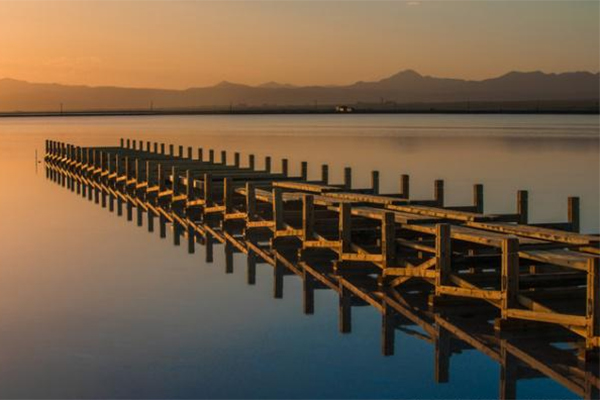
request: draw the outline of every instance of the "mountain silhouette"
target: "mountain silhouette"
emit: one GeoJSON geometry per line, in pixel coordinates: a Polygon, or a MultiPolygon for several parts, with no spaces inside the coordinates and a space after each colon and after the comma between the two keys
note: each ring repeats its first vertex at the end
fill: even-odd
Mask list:
{"type": "Polygon", "coordinates": [[[242,104],[249,106],[305,106],[317,103],[321,105],[392,102],[401,103],[463,102],[488,101],[498,102],[519,101],[548,101],[599,100],[600,74],[587,72],[545,73],[539,71],[529,72],[510,72],[499,77],[477,81],[424,76],[413,70],[405,70],[378,81],[362,82],[340,86],[296,86],[271,82],[256,86],[252,86],[224,81],[214,86],[181,90],[128,88],[104,86],[98,87],[26,82],[12,79],[0,79],[0,111],[46,111],[57,110],[63,105],[66,110],[103,110],[156,108],[187,108],[237,105],[242,104]]]}

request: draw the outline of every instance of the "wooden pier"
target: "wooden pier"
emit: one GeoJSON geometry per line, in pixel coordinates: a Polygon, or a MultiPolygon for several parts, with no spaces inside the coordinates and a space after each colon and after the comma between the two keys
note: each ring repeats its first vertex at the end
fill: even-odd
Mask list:
{"type": "Polygon", "coordinates": [[[598,398],[599,381],[597,367],[600,338],[600,236],[579,233],[579,198],[569,197],[566,223],[529,224],[527,191],[518,191],[514,214],[491,214],[484,211],[484,187],[478,184],[473,187],[473,204],[449,207],[444,200],[444,181],[434,181],[432,199],[412,199],[408,175],[400,176],[398,193],[380,194],[379,172],[373,171],[371,188],[353,188],[351,169],[345,168],[343,183],[330,183],[328,165],[323,165],[319,179],[309,179],[307,163],[301,162],[298,176],[291,176],[286,158],[277,169],[268,156],[261,171],[253,154],[243,164],[239,152],[230,159],[224,150],[217,158],[213,150],[122,139],[118,147],[83,147],[47,140],[45,157],[47,177],[112,211],[122,214],[125,206],[127,218],[142,226],[145,219],[149,231],[154,231],[156,218],[162,238],[170,225],[176,246],[184,239],[191,254],[197,243],[207,246],[206,259],[211,262],[214,241],[224,244],[227,273],[233,271],[233,252],[247,254],[247,283],[254,284],[257,262],[273,266],[275,298],[283,296],[284,275],[295,274],[303,280],[303,312],[314,313],[314,289],[332,289],[339,294],[339,331],[351,331],[351,308],[360,305],[371,305],[382,314],[382,352],[387,355],[394,353],[394,330],[399,329],[436,344],[436,381],[447,381],[450,354],[473,347],[501,364],[501,398],[516,397],[516,381],[525,367],[525,379],[545,374],[584,398],[598,398]],[[563,350],[551,345],[555,342],[569,343],[563,350]]]}

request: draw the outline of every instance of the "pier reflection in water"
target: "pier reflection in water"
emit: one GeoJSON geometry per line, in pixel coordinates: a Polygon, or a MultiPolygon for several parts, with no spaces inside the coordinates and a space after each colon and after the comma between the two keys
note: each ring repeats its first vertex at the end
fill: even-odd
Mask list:
{"type": "MultiPolygon", "coordinates": [[[[429,343],[434,349],[434,374],[431,378],[437,385],[451,381],[450,370],[453,356],[469,351],[478,351],[499,365],[498,399],[518,398],[517,381],[541,378],[550,378],[578,396],[587,399],[597,399],[600,392],[600,383],[598,363],[582,361],[579,356],[586,343],[580,337],[560,327],[550,326],[542,331],[538,329],[499,333],[494,328],[494,320],[497,316],[497,309],[484,304],[468,302],[463,304],[458,300],[447,306],[432,308],[418,286],[424,283],[414,282],[403,295],[395,291],[392,296],[383,293],[377,302],[358,297],[339,283],[332,267],[331,271],[315,270],[304,264],[302,272],[279,263],[273,267],[252,252],[245,259],[246,280],[249,285],[256,284],[257,268],[272,268],[273,277],[272,288],[274,298],[284,298],[284,276],[298,275],[302,281],[302,306],[304,314],[313,314],[318,306],[315,302],[315,290],[331,290],[337,292],[339,300],[338,307],[339,329],[341,333],[352,333],[352,310],[357,307],[374,306],[381,314],[381,353],[385,356],[394,356],[396,331],[429,343]]],[[[138,206],[136,219],[129,202],[123,210],[123,203],[110,196],[87,188],[85,184],[67,187],[82,196],[142,227],[145,225],[149,232],[155,232],[154,220],[150,217],[145,222],[138,206]]],[[[241,266],[234,265],[234,254],[240,251],[228,242],[221,244],[209,234],[187,242],[187,251],[194,254],[196,242],[204,246],[205,262],[213,263],[215,251],[224,251],[224,273],[232,273],[241,266]]],[[[170,235],[174,245],[179,246],[184,232],[163,220],[159,222],[158,233],[162,239],[170,235]]],[[[377,284],[375,280],[369,282],[362,279],[359,284],[364,291],[373,290],[377,284]]],[[[59,175],[46,172],[47,176],[64,186],[65,180],[59,175]]]]}

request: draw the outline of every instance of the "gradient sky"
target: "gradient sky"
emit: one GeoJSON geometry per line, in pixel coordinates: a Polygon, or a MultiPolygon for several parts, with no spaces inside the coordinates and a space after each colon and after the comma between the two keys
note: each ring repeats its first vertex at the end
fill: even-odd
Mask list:
{"type": "Polygon", "coordinates": [[[298,84],[343,84],[361,80],[376,80],[404,69],[414,69],[426,75],[479,79],[496,76],[512,70],[556,72],[580,70],[599,71],[600,1],[351,1],[127,1],[0,1],[0,76],[39,82],[75,84],[178,88],[211,85],[223,80],[251,84],[274,81],[298,84]]]}

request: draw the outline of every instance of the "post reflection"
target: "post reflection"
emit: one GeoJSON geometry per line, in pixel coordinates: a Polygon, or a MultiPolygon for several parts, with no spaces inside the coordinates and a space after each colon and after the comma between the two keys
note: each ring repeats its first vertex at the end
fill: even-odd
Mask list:
{"type": "MultiPolygon", "coordinates": [[[[437,384],[442,385],[451,381],[452,357],[467,351],[478,351],[497,363],[500,368],[498,379],[498,399],[519,399],[517,383],[522,380],[546,378],[553,380],[584,399],[597,399],[600,395],[600,383],[598,363],[585,362],[578,356],[585,344],[580,337],[560,327],[550,326],[544,330],[499,331],[493,328],[498,309],[478,303],[469,303],[469,307],[457,307],[452,305],[432,306],[429,298],[419,290],[420,281],[408,284],[404,294],[394,291],[387,292],[378,286],[377,278],[340,271],[336,261],[323,267],[323,260],[304,249],[295,254],[292,246],[286,251],[285,240],[278,244],[272,264],[264,255],[257,256],[266,239],[256,232],[246,238],[250,246],[245,260],[247,285],[256,284],[257,265],[273,268],[273,298],[279,299],[284,297],[284,276],[297,275],[302,281],[302,311],[308,315],[316,313],[315,290],[334,290],[338,295],[338,324],[340,333],[352,334],[352,310],[356,307],[372,306],[381,313],[381,352],[383,356],[394,356],[396,349],[396,340],[404,334],[429,343],[433,349],[434,375],[430,378],[437,384]],[[310,265],[316,261],[320,262],[319,269],[310,265]]],[[[180,245],[182,236],[187,237],[188,253],[194,253],[196,243],[204,246],[206,263],[214,263],[214,246],[223,244],[226,274],[235,272],[235,254],[242,252],[229,241],[222,243],[210,234],[212,221],[205,219],[208,235],[198,236],[170,220],[165,214],[159,214],[159,236],[166,239],[168,225],[175,245],[180,245]]],[[[101,191],[47,168],[48,179],[113,212],[115,200],[117,215],[123,216],[123,199],[101,191]]],[[[149,232],[154,232],[154,213],[147,212],[146,226],[149,232]]],[[[136,226],[144,226],[143,207],[135,207],[137,211],[136,226]]],[[[133,204],[126,202],[126,220],[133,222],[133,204]]],[[[220,227],[226,232],[228,226],[224,225],[220,227]]]]}

